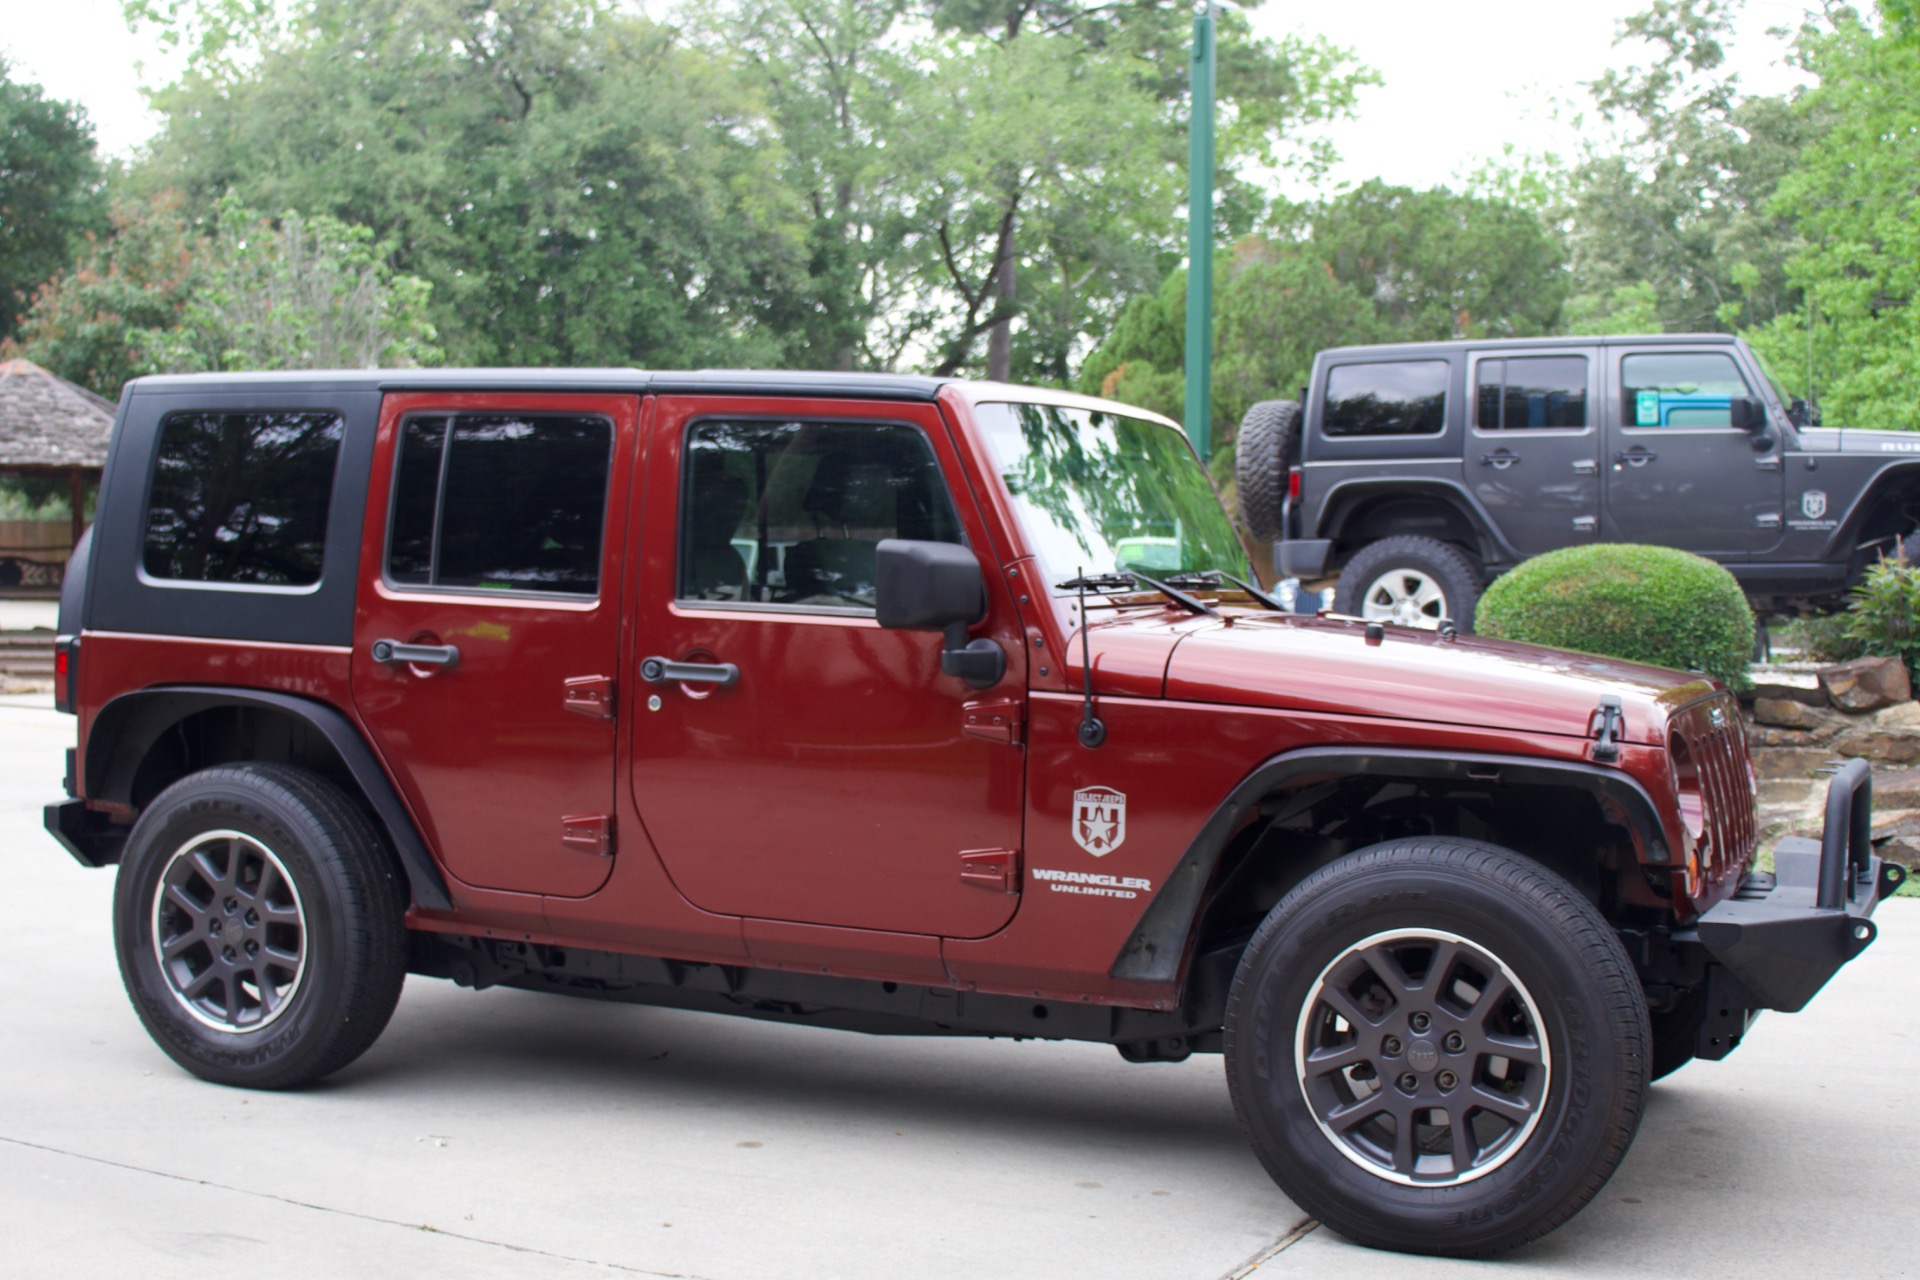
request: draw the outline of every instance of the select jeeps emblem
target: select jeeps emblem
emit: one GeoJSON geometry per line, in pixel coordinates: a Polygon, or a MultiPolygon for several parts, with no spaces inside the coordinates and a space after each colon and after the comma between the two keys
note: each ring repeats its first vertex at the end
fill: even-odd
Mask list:
{"type": "Polygon", "coordinates": [[[1824,490],[1809,490],[1802,493],[1802,510],[1804,517],[1810,520],[1820,519],[1826,513],[1828,500],[1824,490]]]}
{"type": "Polygon", "coordinates": [[[1073,798],[1073,838],[1079,846],[1095,857],[1102,857],[1118,848],[1125,840],[1126,799],[1125,794],[1103,788],[1086,788],[1075,792],[1073,798]]]}

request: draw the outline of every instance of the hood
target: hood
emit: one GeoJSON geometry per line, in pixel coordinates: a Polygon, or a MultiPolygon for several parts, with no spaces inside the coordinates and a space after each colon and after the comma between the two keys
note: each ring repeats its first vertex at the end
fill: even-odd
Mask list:
{"type": "Polygon", "coordinates": [[[1110,654],[1115,676],[1138,670],[1149,648],[1165,654],[1164,697],[1175,700],[1442,723],[1584,738],[1601,695],[1620,696],[1626,718],[1624,740],[1661,745],[1670,713],[1713,691],[1706,678],[1617,660],[1471,636],[1446,641],[1435,633],[1388,626],[1377,644],[1366,641],[1364,624],[1329,618],[1263,614],[1200,621],[1174,628],[1153,617],[1096,623],[1092,632],[1097,688],[1104,692],[1139,692],[1139,687],[1107,689],[1110,654]]]}
{"type": "Polygon", "coordinates": [[[1838,452],[1882,456],[1920,454],[1920,438],[1914,432],[1848,428],[1798,428],[1797,433],[1802,451],[1816,453],[1838,452]]]}

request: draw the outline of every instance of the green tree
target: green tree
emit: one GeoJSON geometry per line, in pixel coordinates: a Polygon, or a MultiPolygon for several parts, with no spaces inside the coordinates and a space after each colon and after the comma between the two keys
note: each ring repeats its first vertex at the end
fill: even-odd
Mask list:
{"type": "MultiPolygon", "coordinates": [[[[754,99],[717,60],[685,48],[670,30],[618,11],[610,0],[341,0],[297,5],[296,19],[269,26],[244,65],[197,60],[182,80],[155,97],[166,123],[136,181],[145,188],[180,186],[197,204],[232,189],[251,208],[303,210],[366,228],[391,249],[393,269],[432,285],[431,318],[451,359],[482,364],[771,364],[786,359],[789,322],[802,305],[803,230],[798,203],[779,186],[771,161],[778,148],[754,99]]],[[[208,5],[159,16],[205,22],[208,5]]]]}
{"type": "Polygon", "coordinates": [[[1725,47],[1741,0],[1657,0],[1650,8],[1622,23],[1620,42],[1645,41],[1655,52],[1649,64],[1610,71],[1591,85],[1598,135],[1571,175],[1570,244],[1573,281],[1568,317],[1581,332],[1637,330],[1709,331],[1763,324],[1799,305],[1798,292],[1785,269],[1799,242],[1792,221],[1770,198],[1822,125],[1789,97],[1747,95],[1726,65],[1725,47]]]}
{"type": "Polygon", "coordinates": [[[86,114],[76,105],[47,99],[39,86],[15,81],[8,63],[0,57],[0,342],[12,337],[34,290],[69,264],[87,232],[105,229],[105,208],[101,170],[86,114]]]}
{"type": "MultiPolygon", "coordinates": [[[[1372,182],[1327,201],[1279,208],[1267,233],[1245,237],[1217,256],[1212,385],[1215,435],[1225,451],[1246,408],[1260,400],[1291,397],[1306,382],[1314,354],[1324,347],[1386,341],[1433,340],[1472,336],[1525,336],[1550,332],[1557,326],[1566,277],[1560,244],[1536,213],[1501,200],[1437,190],[1419,191],[1372,182]]],[[[1175,271],[1154,294],[1132,300],[1110,333],[1082,366],[1075,384],[1084,391],[1104,394],[1178,417],[1184,404],[1185,272],[1175,271]]]]}
{"type": "Polygon", "coordinates": [[[1806,302],[1747,335],[1793,390],[1816,389],[1829,424],[1862,427],[1920,429],[1920,194],[1912,178],[1920,161],[1920,47],[1897,26],[1882,35],[1853,20],[1833,32],[1808,39],[1809,65],[1821,81],[1799,108],[1799,118],[1818,122],[1822,138],[1780,182],[1770,210],[1794,224],[1802,246],[1787,266],[1788,278],[1806,302]]]}
{"type": "Polygon", "coordinates": [[[40,289],[22,327],[25,351],[42,366],[114,399],[127,379],[149,373],[348,367],[381,367],[434,362],[438,355],[427,313],[428,285],[393,272],[369,232],[321,214],[309,218],[289,211],[270,221],[228,196],[207,214],[208,232],[198,230],[176,194],[146,204],[116,208],[113,235],[95,245],[76,268],[40,289]]]}
{"type": "MultiPolygon", "coordinates": [[[[900,363],[1038,381],[1065,382],[1087,334],[1107,329],[1127,299],[1153,287],[1179,260],[1190,10],[1157,0],[1108,4],[1077,0],[746,0],[703,23],[701,38],[710,48],[735,50],[768,102],[786,148],[782,176],[809,202],[815,329],[831,344],[835,363],[889,368],[900,363]]],[[[1355,86],[1366,81],[1341,52],[1321,42],[1255,40],[1242,12],[1222,15],[1221,227],[1231,234],[1251,227],[1265,200],[1243,171],[1285,161],[1314,172],[1330,154],[1306,127],[1350,111],[1355,86]]]]}

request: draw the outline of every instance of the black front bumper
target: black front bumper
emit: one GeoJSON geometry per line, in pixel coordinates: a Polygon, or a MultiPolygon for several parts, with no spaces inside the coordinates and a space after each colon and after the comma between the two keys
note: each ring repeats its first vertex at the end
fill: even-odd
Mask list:
{"type": "Polygon", "coordinates": [[[1878,933],[1870,917],[1876,906],[1906,881],[1907,869],[1874,856],[1871,844],[1871,769],[1864,760],[1854,760],[1841,767],[1830,784],[1822,840],[1787,836],[1776,849],[1774,873],[1749,875],[1734,895],[1702,914],[1693,929],[1675,932],[1673,942],[1702,951],[1706,960],[1706,1014],[1700,1037],[1700,1057],[1721,1057],[1736,1044],[1759,1010],[1800,1011],[1841,967],[1861,953],[1878,933]]]}

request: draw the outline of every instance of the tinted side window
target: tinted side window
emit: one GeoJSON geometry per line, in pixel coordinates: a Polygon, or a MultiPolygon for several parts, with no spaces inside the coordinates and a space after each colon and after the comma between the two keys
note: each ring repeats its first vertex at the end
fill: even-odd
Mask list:
{"type": "Polygon", "coordinates": [[[1476,425],[1483,430],[1548,429],[1577,429],[1586,427],[1587,358],[1573,357],[1528,357],[1480,361],[1477,374],[1476,425]]]}
{"type": "Polygon", "coordinates": [[[876,545],[887,537],[961,543],[960,525],[929,443],[918,430],[898,424],[723,421],[695,424],[688,436],[683,482],[679,595],[683,599],[872,609],[876,545]]]}
{"type": "Polygon", "coordinates": [[[613,430],[609,420],[591,416],[468,413],[411,417],[402,424],[387,563],[388,578],[400,584],[494,590],[528,590],[593,596],[598,589],[613,430]]]}
{"type": "Polygon", "coordinates": [[[306,587],[320,580],[333,482],[342,438],[341,417],[326,412],[177,413],[161,424],[144,544],[143,567],[151,577],[197,582],[306,587]]]}
{"type": "Polygon", "coordinates": [[[1630,427],[1708,427],[1731,428],[1731,399],[1752,394],[1733,358],[1720,352],[1628,355],[1622,359],[1623,423],[1630,427]]]}
{"type": "Polygon", "coordinates": [[[1327,436],[1366,436],[1438,434],[1445,426],[1445,395],[1450,365],[1444,360],[1335,366],[1329,372],[1322,427],[1327,436]]]}

